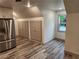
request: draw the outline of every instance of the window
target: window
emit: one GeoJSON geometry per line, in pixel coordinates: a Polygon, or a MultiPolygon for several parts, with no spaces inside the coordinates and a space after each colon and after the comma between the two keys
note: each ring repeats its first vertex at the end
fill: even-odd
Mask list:
{"type": "Polygon", "coordinates": [[[66,16],[62,15],[60,15],[59,18],[59,29],[57,29],[61,32],[65,32],[66,30],[66,16]]]}

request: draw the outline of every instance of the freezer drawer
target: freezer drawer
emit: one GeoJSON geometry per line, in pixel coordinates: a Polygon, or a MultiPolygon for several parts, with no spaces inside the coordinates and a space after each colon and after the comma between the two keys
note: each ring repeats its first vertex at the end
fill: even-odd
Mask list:
{"type": "Polygon", "coordinates": [[[0,43],[0,52],[2,52],[13,48],[16,47],[16,43],[15,39],[10,40],[1,42],[0,43]]]}

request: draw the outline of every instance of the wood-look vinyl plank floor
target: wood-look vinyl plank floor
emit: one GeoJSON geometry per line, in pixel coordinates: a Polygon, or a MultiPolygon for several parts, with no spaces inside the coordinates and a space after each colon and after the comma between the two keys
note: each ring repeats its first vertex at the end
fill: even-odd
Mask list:
{"type": "MultiPolygon", "coordinates": [[[[0,53],[0,59],[65,59],[63,58],[64,57],[64,41],[61,40],[55,39],[50,42],[44,45],[40,44],[39,42],[36,42],[36,41],[28,41],[28,40],[23,40],[23,39],[22,40],[20,39],[21,41],[18,42],[17,47],[8,51],[5,51],[6,52],[0,53]],[[19,43],[20,42],[20,44],[19,43]],[[23,40],[23,41],[22,41],[23,40]]],[[[17,40],[18,41],[18,40],[17,40]]]]}

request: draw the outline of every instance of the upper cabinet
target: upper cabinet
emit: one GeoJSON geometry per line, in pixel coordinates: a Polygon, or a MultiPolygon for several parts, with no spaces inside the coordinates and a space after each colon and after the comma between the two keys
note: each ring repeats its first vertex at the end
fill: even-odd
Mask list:
{"type": "Polygon", "coordinates": [[[13,3],[13,1],[15,0],[0,0],[0,7],[10,8],[11,10],[13,3]]]}
{"type": "Polygon", "coordinates": [[[13,10],[12,9],[4,8],[0,7],[0,18],[13,18],[13,10]]]}
{"type": "Polygon", "coordinates": [[[13,16],[13,9],[12,4],[13,6],[13,0],[0,0],[0,18],[12,18],[13,16]]]}

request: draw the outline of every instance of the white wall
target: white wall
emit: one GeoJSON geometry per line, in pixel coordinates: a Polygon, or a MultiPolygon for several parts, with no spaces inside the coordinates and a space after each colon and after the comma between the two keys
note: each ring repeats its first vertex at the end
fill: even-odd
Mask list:
{"type": "Polygon", "coordinates": [[[42,11],[44,18],[44,38],[43,43],[46,43],[55,38],[55,19],[56,13],[54,11],[50,10],[44,10],[42,11]]]}
{"type": "Polygon", "coordinates": [[[42,17],[41,13],[38,7],[37,6],[33,6],[29,8],[24,6],[25,5],[15,5],[13,8],[13,14],[14,18],[20,19],[23,18],[29,18],[38,17],[42,17]]]}
{"type": "Polygon", "coordinates": [[[65,50],[73,53],[79,55],[79,13],[71,13],[67,15],[67,28],[66,37],[65,46],[65,50]]]}
{"type": "Polygon", "coordinates": [[[55,26],[56,24],[55,28],[56,26],[55,31],[56,29],[55,37],[60,39],[64,39],[65,41],[65,32],[59,32],[58,29],[59,24],[57,23],[59,23],[58,16],[59,15],[66,15],[66,11],[58,11],[56,14],[56,22],[55,26]]]}
{"type": "Polygon", "coordinates": [[[79,0],[64,0],[67,13],[67,30],[66,35],[65,48],[66,51],[73,53],[72,57],[75,53],[76,55],[77,57],[78,55],[78,58],[72,58],[75,59],[79,59],[79,8],[78,9],[79,2],[78,4],[79,0]]]}

